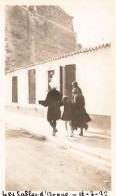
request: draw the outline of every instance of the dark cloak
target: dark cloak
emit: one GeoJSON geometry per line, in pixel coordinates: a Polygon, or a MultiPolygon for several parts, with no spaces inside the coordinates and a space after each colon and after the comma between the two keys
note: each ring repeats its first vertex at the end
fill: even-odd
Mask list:
{"type": "Polygon", "coordinates": [[[79,128],[83,127],[84,128],[86,123],[90,121],[91,121],[91,119],[86,111],[85,106],[85,102],[84,97],[83,95],[79,93],[80,94],[78,94],[74,96],[73,109],[72,123],[72,127],[76,128],[80,127],[79,128]]]}
{"type": "Polygon", "coordinates": [[[53,89],[49,91],[45,100],[43,104],[41,104],[47,107],[48,105],[47,119],[48,121],[55,120],[59,120],[61,117],[60,103],[62,100],[62,96],[60,92],[55,89],[53,89]]]}

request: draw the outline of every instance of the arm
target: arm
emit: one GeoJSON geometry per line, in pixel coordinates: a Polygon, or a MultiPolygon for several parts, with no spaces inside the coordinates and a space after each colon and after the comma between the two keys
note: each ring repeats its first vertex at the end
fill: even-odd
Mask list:
{"type": "Polygon", "coordinates": [[[46,107],[47,107],[47,105],[46,101],[45,101],[41,100],[43,101],[38,101],[38,103],[46,107]]]}
{"type": "Polygon", "coordinates": [[[45,107],[49,106],[48,105],[49,97],[49,91],[46,97],[46,99],[41,101],[41,100],[37,102],[40,104],[44,106],[45,107]]]}

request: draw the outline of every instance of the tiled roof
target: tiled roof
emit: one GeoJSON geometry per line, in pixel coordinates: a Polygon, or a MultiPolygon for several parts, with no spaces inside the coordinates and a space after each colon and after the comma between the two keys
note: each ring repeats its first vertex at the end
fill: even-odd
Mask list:
{"type": "Polygon", "coordinates": [[[106,43],[94,46],[95,47],[84,48],[80,50],[74,51],[70,53],[62,55],[58,57],[55,57],[51,59],[46,60],[32,64],[26,65],[22,67],[18,68],[15,68],[11,70],[7,70],[7,74],[8,73],[18,70],[26,68],[33,66],[39,65],[40,64],[44,64],[48,62],[54,61],[59,59],[66,58],[70,56],[71,56],[82,53],[90,52],[103,48],[110,47],[111,45],[110,41],[109,43],[106,43]]]}

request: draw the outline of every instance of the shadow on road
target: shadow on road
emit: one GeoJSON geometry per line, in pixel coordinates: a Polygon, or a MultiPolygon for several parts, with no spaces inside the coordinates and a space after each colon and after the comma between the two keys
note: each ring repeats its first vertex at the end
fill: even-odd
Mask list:
{"type": "Polygon", "coordinates": [[[81,143],[85,143],[83,144],[89,146],[93,147],[96,147],[106,149],[111,149],[111,140],[110,138],[106,138],[101,136],[95,136],[97,135],[88,136],[86,135],[82,137],[78,137],[68,138],[69,141],[72,141],[78,143],[76,142],[81,143]]]}

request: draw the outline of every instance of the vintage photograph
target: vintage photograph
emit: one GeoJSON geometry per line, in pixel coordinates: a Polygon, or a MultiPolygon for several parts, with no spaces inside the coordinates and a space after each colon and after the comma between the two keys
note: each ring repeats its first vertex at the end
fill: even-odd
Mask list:
{"type": "Polygon", "coordinates": [[[26,191],[24,190],[36,191],[103,191],[104,195],[112,190],[111,185],[111,130],[112,74],[112,63],[111,59],[112,41],[112,30],[111,26],[112,14],[112,4],[102,1],[92,0],[83,1],[77,0],[75,4],[68,1],[68,3],[34,5],[5,5],[5,191],[26,191]]]}

